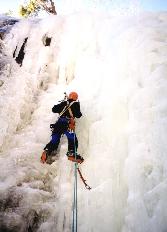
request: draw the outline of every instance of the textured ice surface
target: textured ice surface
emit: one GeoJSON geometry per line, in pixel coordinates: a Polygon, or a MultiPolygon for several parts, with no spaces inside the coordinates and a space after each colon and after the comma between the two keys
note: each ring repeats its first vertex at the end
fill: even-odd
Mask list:
{"type": "Polygon", "coordinates": [[[78,232],[165,232],[167,227],[167,193],[167,144],[166,140],[167,122],[167,13],[144,13],[134,16],[116,16],[100,13],[76,13],[71,15],[51,17],[41,20],[22,20],[14,26],[6,38],[4,51],[6,55],[4,68],[0,78],[3,83],[0,88],[0,142],[1,148],[0,165],[0,229],[11,231],[66,232],[71,231],[73,188],[73,164],[66,159],[67,141],[63,136],[57,160],[51,166],[43,165],[39,162],[41,151],[50,138],[49,124],[55,122],[57,117],[51,111],[52,106],[62,99],[64,91],[78,91],[83,118],[77,120],[77,133],[79,141],[79,153],[83,155],[85,160],[81,167],[84,176],[92,187],[91,191],[86,191],[82,183],[78,178],[78,232]],[[26,37],[28,36],[22,68],[17,64],[13,58],[14,49],[17,55],[26,37]],[[44,46],[43,40],[47,37],[52,38],[50,46],[44,46]]]}

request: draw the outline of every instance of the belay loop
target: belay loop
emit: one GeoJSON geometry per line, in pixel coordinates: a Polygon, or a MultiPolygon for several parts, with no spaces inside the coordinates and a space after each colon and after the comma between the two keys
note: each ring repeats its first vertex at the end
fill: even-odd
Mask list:
{"type": "Polygon", "coordinates": [[[83,182],[86,188],[86,189],[91,190],[91,187],[87,184],[85,179],[84,179],[80,170],[78,166],[77,169],[81,179],[83,182]]]}

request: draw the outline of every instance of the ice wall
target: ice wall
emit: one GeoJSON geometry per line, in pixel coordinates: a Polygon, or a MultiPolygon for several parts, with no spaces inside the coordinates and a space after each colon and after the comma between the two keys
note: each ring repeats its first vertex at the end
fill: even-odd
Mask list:
{"type": "Polygon", "coordinates": [[[82,171],[88,182],[92,187],[92,191],[86,191],[80,179],[78,185],[78,231],[85,232],[132,232],[165,231],[167,227],[166,220],[167,211],[165,206],[166,198],[166,169],[167,165],[165,136],[166,132],[166,85],[167,63],[166,55],[167,31],[167,14],[165,13],[131,15],[127,16],[114,16],[109,13],[87,13],[83,12],[64,16],[56,16],[41,20],[23,20],[14,26],[5,41],[5,51],[8,58],[5,70],[2,76],[4,83],[0,88],[1,103],[1,156],[0,209],[1,229],[16,231],[71,231],[73,186],[73,164],[68,161],[65,155],[67,147],[67,141],[63,136],[57,160],[51,166],[40,164],[39,159],[43,148],[50,138],[49,124],[54,122],[58,116],[52,114],[51,109],[63,96],[63,92],[74,90],[78,92],[80,100],[83,117],[77,121],[77,133],[79,141],[79,152],[84,156],[85,161],[81,166],[82,171]],[[24,49],[25,53],[21,68],[15,61],[12,54],[18,55],[25,38],[29,38],[24,49]],[[46,38],[51,38],[50,46],[46,46],[46,38]]]}

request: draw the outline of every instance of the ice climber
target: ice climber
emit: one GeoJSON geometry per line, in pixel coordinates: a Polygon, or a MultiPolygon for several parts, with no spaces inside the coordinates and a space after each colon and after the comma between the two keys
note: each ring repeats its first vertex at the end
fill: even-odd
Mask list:
{"type": "Polygon", "coordinates": [[[52,129],[52,133],[51,140],[45,147],[41,157],[41,162],[43,163],[47,163],[51,164],[54,160],[55,155],[57,151],[60,141],[61,136],[64,134],[67,136],[68,142],[68,151],[66,155],[67,155],[69,160],[80,162],[80,163],[83,162],[83,158],[79,155],[77,153],[78,144],[78,140],[75,131],[75,118],[79,118],[83,115],[82,114],[80,110],[80,104],[78,100],[78,95],[76,92],[72,92],[68,95],[70,96],[65,95],[65,99],[58,104],[53,106],[52,111],[54,113],[59,113],[59,117],[55,124],[51,124],[50,127],[52,129]]]}

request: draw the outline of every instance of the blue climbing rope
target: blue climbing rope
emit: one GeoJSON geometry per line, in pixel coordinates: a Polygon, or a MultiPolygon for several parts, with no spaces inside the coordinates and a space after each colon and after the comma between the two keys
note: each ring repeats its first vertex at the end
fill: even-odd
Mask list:
{"type": "MultiPolygon", "coordinates": [[[[74,196],[73,203],[73,219],[72,228],[72,232],[77,232],[77,212],[78,214],[77,209],[77,172],[78,164],[76,161],[74,164],[74,191],[73,189],[74,193],[73,198],[74,196]]],[[[75,160],[77,156],[75,142],[75,131],[74,134],[74,146],[75,160]]]]}
{"type": "MultiPolygon", "coordinates": [[[[78,164],[76,161],[74,164],[74,188],[73,193],[74,191],[73,199],[74,197],[73,202],[73,213],[72,228],[72,232],[77,232],[77,219],[78,221],[77,217],[78,215],[77,202],[77,170],[79,174],[81,179],[83,182],[86,188],[86,189],[91,190],[91,187],[87,184],[85,179],[84,179],[80,170],[78,166],[78,164]]],[[[77,155],[75,143],[75,131],[74,134],[74,146],[75,160],[77,160],[77,155]]]]}

